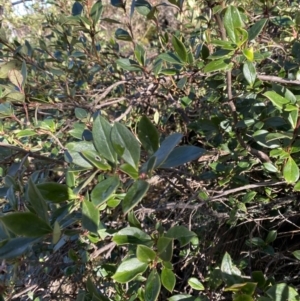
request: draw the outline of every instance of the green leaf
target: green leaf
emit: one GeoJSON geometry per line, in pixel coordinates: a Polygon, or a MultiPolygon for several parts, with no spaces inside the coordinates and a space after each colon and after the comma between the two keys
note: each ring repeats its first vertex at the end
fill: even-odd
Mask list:
{"type": "Polygon", "coordinates": [[[128,41],[132,41],[132,37],[130,35],[126,30],[119,28],[115,31],[115,37],[117,40],[128,41]]]}
{"type": "Polygon", "coordinates": [[[130,211],[127,216],[128,220],[129,223],[131,227],[135,227],[140,229],[141,228],[141,224],[135,215],[134,211],[130,211]]]}
{"type": "Polygon", "coordinates": [[[26,129],[24,130],[22,130],[18,132],[16,136],[19,138],[28,137],[36,136],[37,134],[34,130],[26,129]]]}
{"type": "Polygon", "coordinates": [[[265,241],[266,244],[272,243],[274,240],[275,242],[275,240],[277,236],[277,231],[275,230],[271,230],[270,232],[269,230],[267,237],[265,241]]]}
{"type": "Polygon", "coordinates": [[[148,182],[142,180],[138,180],[131,186],[122,202],[122,205],[123,213],[126,214],[141,201],[144,196],[148,190],[150,186],[148,182]]]}
{"type": "Polygon", "coordinates": [[[289,113],[288,119],[293,129],[296,129],[299,115],[299,111],[297,107],[297,110],[294,110],[289,113]]]}
{"type": "Polygon", "coordinates": [[[110,170],[111,168],[111,166],[105,161],[107,160],[102,159],[96,151],[90,150],[85,150],[79,153],[94,166],[98,169],[101,170],[110,170]]]}
{"type": "Polygon", "coordinates": [[[7,78],[9,71],[13,69],[19,69],[20,65],[20,62],[16,60],[11,60],[11,61],[3,63],[3,61],[0,65],[0,78],[5,79],[3,78],[7,78]]]}
{"type": "Polygon", "coordinates": [[[182,65],[183,63],[179,56],[174,53],[170,52],[165,52],[167,53],[163,53],[158,56],[158,58],[159,58],[169,63],[174,64],[182,65]]]}
{"type": "Polygon", "coordinates": [[[160,236],[157,242],[157,249],[158,255],[162,260],[167,262],[172,260],[173,254],[173,239],[171,238],[162,236],[161,238],[160,236]]]}
{"type": "Polygon", "coordinates": [[[280,109],[283,109],[283,106],[291,102],[287,99],[283,97],[277,93],[273,91],[269,91],[262,94],[265,96],[273,103],[273,105],[280,109]]]}
{"type": "Polygon", "coordinates": [[[27,198],[29,203],[30,203],[37,215],[42,219],[48,224],[49,224],[49,219],[47,203],[45,201],[42,195],[39,190],[33,182],[31,178],[30,178],[28,182],[27,198]]]}
{"type": "Polygon", "coordinates": [[[113,147],[117,154],[121,157],[129,164],[136,169],[138,168],[138,165],[140,157],[140,146],[137,140],[133,134],[127,129],[127,127],[117,122],[114,125],[111,132],[111,140],[113,147]]]}
{"type": "Polygon", "coordinates": [[[75,16],[80,15],[83,10],[83,7],[81,3],[77,1],[75,1],[72,8],[72,15],[75,16]]]}
{"type": "Polygon", "coordinates": [[[21,72],[23,80],[21,85],[22,87],[23,90],[27,81],[27,67],[25,61],[22,62],[21,72]]]}
{"type": "Polygon", "coordinates": [[[172,38],[172,44],[177,54],[182,61],[186,63],[187,61],[187,51],[184,44],[174,35],[172,38]]]}
{"type": "Polygon", "coordinates": [[[252,281],[257,283],[257,285],[261,290],[265,285],[266,281],[264,275],[262,271],[253,271],[252,274],[252,281]]]}
{"type": "MultiPolygon", "coordinates": [[[[158,167],[167,159],[169,155],[176,146],[180,141],[182,137],[182,134],[176,133],[174,133],[166,138],[161,144],[160,148],[154,153],[152,157],[156,157],[156,161],[154,167],[153,165],[153,169],[158,167]]],[[[141,170],[144,172],[145,172],[147,168],[148,162],[146,162],[143,166],[141,170]]],[[[151,159],[150,157],[149,161],[151,159]]]]}
{"type": "Polygon", "coordinates": [[[293,190],[296,191],[300,191],[300,181],[298,181],[295,185],[293,190]]]}
{"type": "Polygon", "coordinates": [[[82,226],[87,230],[93,233],[97,233],[100,221],[99,211],[94,205],[94,204],[87,200],[84,200],[82,204],[82,226]]]}
{"type": "Polygon", "coordinates": [[[177,239],[179,242],[181,247],[185,246],[186,245],[196,236],[198,236],[193,232],[188,230],[186,227],[182,226],[174,226],[168,230],[165,236],[168,237],[175,239],[177,239]]]}
{"type": "Polygon", "coordinates": [[[171,294],[175,286],[176,282],[176,278],[174,272],[172,270],[165,268],[163,268],[161,274],[161,282],[164,287],[165,287],[171,294]]]}
{"type": "Polygon", "coordinates": [[[159,134],[157,129],[148,118],[149,117],[143,116],[140,120],[138,124],[138,137],[142,144],[143,148],[150,154],[152,154],[159,149],[159,134]]]}
{"type": "Polygon", "coordinates": [[[299,178],[299,169],[296,163],[292,157],[290,156],[284,166],[283,171],[283,175],[287,183],[289,183],[289,184],[297,182],[299,178]]]}
{"type": "Polygon", "coordinates": [[[124,69],[124,70],[129,71],[141,71],[142,69],[142,68],[136,61],[129,59],[124,58],[116,60],[117,65],[124,69]]]}
{"type": "Polygon", "coordinates": [[[44,221],[34,214],[30,212],[19,212],[17,213],[12,213],[1,217],[0,219],[6,227],[15,234],[18,235],[28,237],[37,237],[52,233],[52,229],[49,224],[44,221]]]}
{"type": "Polygon", "coordinates": [[[245,78],[250,86],[253,87],[254,84],[256,79],[256,70],[254,64],[252,62],[246,61],[244,64],[243,69],[243,73],[245,78]]]}
{"type": "Polygon", "coordinates": [[[132,244],[142,244],[151,245],[152,240],[150,236],[143,231],[138,228],[134,227],[127,227],[122,229],[118,232],[113,235],[113,240],[117,245],[132,244]]]}
{"type": "Polygon", "coordinates": [[[56,203],[64,202],[64,201],[76,199],[77,197],[73,192],[67,185],[52,182],[49,182],[45,183],[37,184],[36,186],[42,197],[44,199],[51,202],[56,203]]]}
{"type": "Polygon", "coordinates": [[[250,41],[255,39],[260,33],[265,25],[267,21],[267,19],[265,18],[258,20],[250,29],[249,27],[248,34],[248,40],[250,41]]]}
{"type": "Polygon", "coordinates": [[[230,5],[231,6],[228,6],[225,13],[223,22],[228,36],[233,43],[237,44],[238,42],[238,37],[235,32],[235,29],[244,27],[244,24],[242,20],[242,17],[238,8],[238,7],[230,5]]]}
{"type": "Polygon", "coordinates": [[[195,299],[197,298],[195,297],[194,297],[188,294],[182,294],[178,295],[175,295],[169,298],[168,297],[168,301],[180,301],[178,300],[183,301],[199,301],[195,299]]]}
{"type": "Polygon", "coordinates": [[[93,128],[92,130],[94,142],[95,147],[100,156],[103,157],[109,161],[115,164],[117,155],[113,148],[110,138],[111,132],[112,127],[111,126],[107,120],[101,116],[97,116],[93,124],[93,128]]]}
{"type": "Polygon", "coordinates": [[[195,290],[201,291],[206,289],[204,287],[203,285],[197,278],[193,277],[191,277],[190,279],[189,277],[188,284],[195,290]]]}
{"type": "Polygon", "coordinates": [[[8,260],[16,258],[24,254],[31,246],[31,245],[40,240],[40,238],[29,238],[20,237],[16,238],[13,238],[8,240],[5,244],[0,247],[0,258],[1,260],[5,259],[8,260]]]}
{"type": "Polygon", "coordinates": [[[116,281],[120,283],[126,283],[132,280],[137,276],[145,272],[148,266],[146,263],[141,262],[136,258],[132,258],[122,262],[117,269],[116,273],[111,277],[116,281]]]}
{"type": "Polygon", "coordinates": [[[243,53],[245,57],[246,57],[249,62],[253,62],[254,60],[254,56],[253,47],[245,49],[243,49],[243,53]]]}
{"type": "Polygon", "coordinates": [[[91,200],[93,204],[97,207],[98,207],[108,200],[110,196],[114,193],[119,186],[120,184],[119,177],[117,176],[111,176],[97,184],[92,191],[91,196],[91,200]]]}
{"type": "Polygon", "coordinates": [[[84,151],[95,151],[95,149],[92,142],[82,141],[78,142],[73,142],[66,144],[67,152],[65,152],[65,159],[68,163],[72,163],[84,168],[85,169],[92,169],[93,167],[82,155],[81,153],[84,151]]]}
{"type": "Polygon", "coordinates": [[[168,158],[164,161],[162,165],[158,166],[161,168],[168,168],[180,166],[184,164],[197,159],[203,155],[206,151],[207,150],[194,146],[186,145],[184,146],[180,146],[176,148],[169,154],[168,158]]]}
{"type": "Polygon", "coordinates": [[[158,298],[161,288],[161,283],[159,275],[156,269],[153,269],[150,274],[146,282],[145,289],[144,300],[147,301],[156,301],[158,298]]]}
{"type": "Polygon", "coordinates": [[[215,60],[209,63],[204,67],[203,71],[206,72],[211,72],[225,70],[225,71],[231,69],[231,68],[233,65],[234,64],[229,61],[231,60],[225,59],[218,59],[220,60],[215,60]]]}
{"type": "Polygon", "coordinates": [[[52,243],[55,244],[60,240],[61,235],[61,231],[59,223],[56,221],[55,221],[53,229],[52,238],[52,243]]]}
{"type": "Polygon", "coordinates": [[[270,162],[266,162],[262,164],[264,165],[263,166],[267,171],[276,173],[277,171],[278,173],[278,169],[270,162]]]}
{"type": "Polygon", "coordinates": [[[139,13],[144,16],[147,16],[150,12],[152,9],[152,7],[148,1],[144,0],[137,0],[134,2],[134,6],[138,13],[139,13]]]}
{"type": "Polygon", "coordinates": [[[146,60],[146,54],[145,50],[141,45],[137,44],[136,45],[134,52],[135,56],[137,60],[140,64],[141,66],[145,66],[146,60]]]}
{"type": "Polygon", "coordinates": [[[125,173],[131,177],[132,179],[137,180],[139,178],[139,174],[137,170],[133,167],[127,163],[125,163],[120,166],[119,165],[119,170],[125,173]]]}
{"type": "Polygon", "coordinates": [[[156,253],[150,248],[144,245],[138,245],[137,247],[136,256],[141,262],[148,263],[152,262],[155,258],[156,257],[156,253]]]}
{"type": "Polygon", "coordinates": [[[289,286],[285,283],[279,283],[281,284],[276,284],[274,285],[266,291],[266,294],[270,297],[271,297],[273,301],[285,301],[283,300],[295,301],[299,299],[295,298],[299,296],[295,289],[289,286]]]}
{"type": "Polygon", "coordinates": [[[222,260],[221,269],[224,282],[229,286],[238,283],[240,283],[241,276],[241,272],[240,271],[237,267],[233,265],[230,255],[226,252],[222,260]]]}
{"type": "Polygon", "coordinates": [[[300,260],[300,250],[297,250],[291,253],[295,256],[296,259],[300,260]]]}
{"type": "Polygon", "coordinates": [[[98,24],[97,23],[100,19],[102,14],[103,8],[102,2],[100,1],[96,1],[92,7],[91,11],[90,12],[90,16],[92,19],[94,24],[98,24]]]}
{"type": "Polygon", "coordinates": [[[20,71],[15,69],[13,69],[8,72],[8,78],[13,85],[19,88],[20,91],[22,91],[23,76],[22,75],[20,71]]]}

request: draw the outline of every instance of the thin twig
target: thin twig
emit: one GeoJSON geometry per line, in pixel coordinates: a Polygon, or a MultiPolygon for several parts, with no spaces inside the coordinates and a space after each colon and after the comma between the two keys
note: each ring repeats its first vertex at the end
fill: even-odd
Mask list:
{"type": "Polygon", "coordinates": [[[32,152],[28,150],[23,149],[16,146],[11,145],[1,142],[0,143],[0,147],[2,147],[10,149],[14,151],[16,151],[22,153],[28,154],[28,156],[41,160],[50,161],[53,163],[55,163],[61,165],[65,165],[65,162],[60,160],[44,156],[37,153],[32,152]]]}

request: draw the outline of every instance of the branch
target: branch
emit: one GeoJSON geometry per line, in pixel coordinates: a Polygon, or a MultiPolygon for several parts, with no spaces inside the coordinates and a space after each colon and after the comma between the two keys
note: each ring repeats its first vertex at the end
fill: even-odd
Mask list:
{"type": "Polygon", "coordinates": [[[300,85],[300,81],[299,80],[295,80],[285,79],[280,77],[267,75],[263,75],[257,74],[257,78],[263,81],[278,82],[278,83],[287,84],[291,84],[300,85]]]}
{"type": "Polygon", "coordinates": [[[60,160],[44,156],[37,153],[32,152],[18,147],[16,146],[11,145],[1,142],[0,143],[0,148],[2,147],[10,149],[18,152],[23,153],[29,156],[37,159],[46,161],[50,161],[57,164],[61,165],[65,165],[65,162],[60,160]]]}

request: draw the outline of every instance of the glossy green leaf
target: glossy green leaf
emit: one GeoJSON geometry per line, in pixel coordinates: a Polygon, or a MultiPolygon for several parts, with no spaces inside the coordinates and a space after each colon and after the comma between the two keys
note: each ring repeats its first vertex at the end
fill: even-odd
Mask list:
{"type": "Polygon", "coordinates": [[[250,41],[255,39],[260,33],[263,29],[267,21],[266,17],[258,21],[252,26],[249,28],[248,33],[248,40],[250,41]]]}
{"type": "Polygon", "coordinates": [[[149,117],[143,116],[140,120],[138,124],[138,137],[142,144],[143,148],[150,154],[152,154],[159,149],[159,134],[157,129],[148,118],[149,117]]]}
{"type": "Polygon", "coordinates": [[[267,171],[272,172],[276,172],[274,173],[278,172],[278,170],[275,165],[270,162],[265,162],[264,164],[263,162],[263,166],[267,171]]]}
{"type": "Polygon", "coordinates": [[[295,301],[299,299],[295,298],[299,296],[296,290],[285,283],[279,283],[281,284],[276,284],[269,288],[266,292],[267,295],[272,298],[273,301],[282,301],[284,300],[295,301]]]}
{"type": "Polygon", "coordinates": [[[144,0],[137,0],[134,2],[134,6],[137,12],[144,16],[147,16],[150,12],[152,8],[151,4],[148,1],[144,0]]]}
{"type": "Polygon", "coordinates": [[[96,151],[92,150],[87,150],[80,152],[80,154],[95,167],[100,170],[110,170],[111,168],[111,166],[105,161],[107,160],[102,159],[96,151]]]}
{"type": "Polygon", "coordinates": [[[139,44],[136,44],[136,46],[134,52],[136,60],[138,61],[141,66],[145,66],[146,60],[146,52],[144,48],[139,44]]]}
{"type": "Polygon", "coordinates": [[[39,217],[44,220],[47,224],[49,224],[49,220],[48,209],[47,204],[39,190],[32,180],[31,177],[28,182],[27,199],[28,201],[31,205],[38,216],[39,217]]]}
{"type": "Polygon", "coordinates": [[[203,71],[206,72],[212,72],[216,71],[229,70],[233,65],[234,64],[229,61],[231,60],[225,59],[218,59],[220,60],[215,60],[209,63],[204,67],[203,71]]]}
{"type": "MultiPolygon", "coordinates": [[[[154,167],[153,165],[153,169],[158,167],[167,159],[169,155],[180,141],[182,138],[182,134],[178,133],[174,133],[166,138],[161,144],[160,148],[154,153],[152,157],[156,157],[156,161],[154,167]]],[[[148,162],[147,162],[143,165],[142,170],[144,172],[145,172],[147,168],[148,162]]]]}
{"type": "Polygon", "coordinates": [[[185,145],[184,146],[180,146],[176,148],[169,154],[168,158],[164,161],[162,165],[158,166],[161,168],[168,168],[180,166],[184,164],[197,159],[203,155],[206,151],[206,150],[195,146],[185,145]]]}
{"type": "Polygon", "coordinates": [[[273,91],[269,91],[262,94],[265,96],[273,103],[273,105],[280,109],[283,109],[283,106],[291,102],[287,99],[283,97],[277,93],[273,91]]]}
{"type": "Polygon", "coordinates": [[[52,233],[52,229],[49,224],[44,221],[36,215],[30,212],[19,212],[15,213],[11,213],[1,217],[0,220],[5,226],[7,228],[12,232],[17,235],[28,237],[37,237],[52,233]]]}
{"type": "Polygon", "coordinates": [[[241,275],[241,273],[239,269],[235,266],[234,265],[230,256],[227,252],[226,252],[222,260],[221,269],[224,282],[229,286],[238,283],[240,283],[241,275]]]}
{"type": "Polygon", "coordinates": [[[44,199],[51,202],[56,203],[64,202],[64,201],[76,199],[77,197],[70,188],[66,185],[53,182],[48,182],[44,183],[36,184],[36,186],[42,197],[44,199]]]}
{"type": "Polygon", "coordinates": [[[289,113],[288,119],[293,129],[295,129],[297,126],[298,119],[299,115],[299,111],[297,107],[297,110],[294,110],[289,113]]]}
{"type": "Polygon", "coordinates": [[[92,142],[82,141],[79,142],[72,142],[67,144],[66,146],[67,152],[65,152],[65,159],[68,163],[72,163],[79,166],[84,168],[85,169],[92,169],[93,165],[89,163],[89,161],[85,159],[82,155],[82,151],[96,151],[92,142]]]}
{"type": "Polygon", "coordinates": [[[190,279],[189,277],[188,284],[195,290],[201,291],[205,289],[203,285],[197,278],[193,277],[191,277],[190,279]]]}
{"type": "Polygon", "coordinates": [[[100,156],[103,157],[109,161],[113,163],[117,162],[116,161],[116,157],[117,157],[115,150],[113,148],[110,138],[112,126],[109,123],[105,118],[101,116],[97,116],[97,117],[94,121],[92,130],[94,142],[95,147],[100,156]]]}
{"type": "Polygon", "coordinates": [[[194,297],[188,294],[182,294],[178,295],[175,295],[167,299],[169,301],[199,301],[195,299],[197,298],[195,297],[194,297]]]}
{"type": "Polygon", "coordinates": [[[55,244],[60,240],[61,236],[61,231],[59,223],[56,220],[53,227],[52,239],[52,243],[55,244]]]}
{"type": "Polygon", "coordinates": [[[6,243],[1,245],[0,250],[0,259],[2,260],[4,259],[8,260],[16,258],[24,254],[34,243],[39,241],[41,239],[39,238],[35,238],[19,237],[17,238],[13,238],[8,240],[6,243]]]}
{"type": "Polygon", "coordinates": [[[141,71],[142,69],[142,68],[136,61],[129,59],[124,58],[120,59],[117,59],[116,61],[117,65],[124,69],[124,70],[129,71],[141,71]]]}
{"type": "Polygon", "coordinates": [[[113,235],[113,240],[117,245],[132,244],[141,244],[152,245],[152,240],[150,236],[146,233],[138,228],[134,227],[127,227],[122,229],[113,235]]]}
{"type": "Polygon", "coordinates": [[[20,71],[15,69],[13,69],[8,72],[8,78],[13,85],[19,88],[20,91],[22,91],[22,86],[23,80],[24,80],[22,75],[20,71]]]}
{"type": "Polygon", "coordinates": [[[80,15],[82,13],[83,9],[83,7],[81,3],[77,1],[75,1],[72,8],[72,15],[75,16],[80,15]]]}
{"type": "Polygon", "coordinates": [[[182,61],[186,63],[187,61],[187,51],[185,45],[174,35],[172,38],[172,44],[178,56],[182,61]]]}
{"type": "Polygon", "coordinates": [[[100,221],[99,211],[92,202],[88,201],[89,200],[84,200],[82,204],[82,226],[87,230],[94,233],[97,233],[100,221]]]}
{"type": "Polygon", "coordinates": [[[152,262],[155,258],[156,257],[156,253],[150,248],[144,245],[138,245],[137,247],[136,256],[141,262],[148,263],[152,262]]]}
{"type": "Polygon", "coordinates": [[[134,211],[130,211],[127,216],[128,221],[130,225],[130,227],[133,227],[141,229],[141,224],[140,222],[135,215],[134,211]]]}
{"type": "Polygon", "coordinates": [[[254,85],[256,78],[256,71],[255,67],[253,63],[249,61],[246,61],[243,66],[243,72],[244,76],[248,83],[251,87],[254,85]]]}
{"type": "Polygon", "coordinates": [[[243,283],[237,283],[225,288],[224,292],[225,291],[240,292],[241,292],[245,294],[250,295],[250,296],[254,294],[257,284],[258,283],[249,282],[245,282],[243,283]]]}
{"type": "Polygon", "coordinates": [[[134,168],[134,167],[127,163],[125,163],[120,166],[119,165],[119,170],[128,175],[133,179],[136,180],[139,178],[139,174],[137,169],[134,168]]]}
{"type": "Polygon", "coordinates": [[[244,27],[244,23],[243,22],[242,17],[238,8],[238,7],[231,5],[227,7],[226,10],[224,17],[224,25],[228,36],[233,43],[237,44],[238,42],[238,38],[235,32],[235,29],[244,27]]]}
{"type": "Polygon", "coordinates": [[[93,204],[97,207],[98,207],[108,200],[110,196],[114,193],[120,184],[119,177],[117,176],[111,176],[97,184],[92,191],[91,196],[91,200],[93,204]]]}
{"type": "Polygon", "coordinates": [[[243,49],[243,53],[245,57],[246,57],[249,62],[253,62],[254,60],[254,56],[253,47],[249,48],[243,49]]]}
{"type": "Polygon", "coordinates": [[[132,38],[129,33],[125,30],[121,28],[118,28],[115,32],[115,37],[117,40],[128,41],[132,41],[132,38]]]}
{"type": "Polygon", "coordinates": [[[156,301],[158,298],[160,292],[161,286],[160,276],[159,275],[156,269],[153,269],[150,274],[146,282],[145,289],[144,300],[147,301],[156,301]]]}
{"type": "Polygon", "coordinates": [[[290,156],[284,166],[283,171],[283,175],[287,183],[289,183],[289,184],[297,182],[299,178],[299,169],[296,163],[292,157],[290,156]]]}
{"type": "Polygon", "coordinates": [[[264,275],[262,271],[253,271],[252,274],[252,281],[256,283],[259,288],[263,288],[265,285],[266,281],[264,275]]]}
{"type": "Polygon", "coordinates": [[[140,261],[136,258],[132,258],[122,262],[118,267],[116,272],[112,277],[114,280],[120,283],[126,283],[132,280],[137,276],[145,272],[148,266],[147,264],[140,261]]]}
{"type": "Polygon", "coordinates": [[[272,243],[274,240],[275,242],[275,240],[277,236],[277,232],[276,230],[273,230],[269,231],[265,241],[266,243],[267,244],[272,243]]]}
{"type": "Polygon", "coordinates": [[[181,247],[182,247],[188,244],[193,238],[193,237],[197,236],[195,233],[187,229],[186,227],[182,226],[174,226],[168,230],[165,236],[168,237],[175,239],[177,239],[179,242],[181,247]]]}
{"type": "Polygon", "coordinates": [[[111,134],[111,140],[113,147],[117,154],[121,157],[129,164],[133,167],[137,169],[138,167],[140,156],[140,146],[137,140],[133,134],[127,129],[127,127],[119,123],[115,123],[112,129],[111,134]]]}
{"type": "Polygon", "coordinates": [[[102,1],[96,1],[93,5],[91,10],[90,12],[90,16],[92,19],[94,24],[98,24],[96,23],[99,22],[102,14],[103,8],[102,1]]]}
{"type": "Polygon", "coordinates": [[[297,250],[291,253],[295,256],[296,259],[300,260],[300,250],[297,250]]]}
{"type": "Polygon", "coordinates": [[[157,242],[157,249],[158,255],[162,260],[167,262],[172,260],[173,254],[173,239],[171,238],[162,236],[161,238],[160,236],[157,242]]]}
{"type": "MultiPolygon", "coordinates": [[[[183,62],[177,54],[170,52],[165,52],[167,53],[163,53],[158,56],[158,58],[159,58],[169,63],[174,64],[182,65],[183,63],[183,62]]],[[[170,70],[169,68],[168,70],[170,70]]],[[[174,70],[173,68],[172,70],[174,70]]]]}
{"type": "Polygon", "coordinates": [[[142,180],[138,180],[131,186],[122,202],[122,206],[123,212],[125,215],[127,213],[140,202],[148,190],[150,186],[148,182],[142,180]]]}
{"type": "Polygon", "coordinates": [[[34,130],[26,129],[24,130],[22,130],[18,132],[16,136],[19,138],[27,137],[36,136],[37,134],[34,130]]]}
{"type": "Polygon", "coordinates": [[[172,270],[165,268],[163,268],[161,272],[161,282],[164,287],[165,287],[171,294],[175,286],[176,282],[176,278],[174,272],[172,270]]]}

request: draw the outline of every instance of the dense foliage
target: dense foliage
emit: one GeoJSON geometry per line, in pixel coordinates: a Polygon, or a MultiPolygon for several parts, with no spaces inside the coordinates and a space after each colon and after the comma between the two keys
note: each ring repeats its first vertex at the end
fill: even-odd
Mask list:
{"type": "Polygon", "coordinates": [[[300,189],[299,173],[300,161],[299,117],[300,97],[300,9],[297,1],[218,1],[170,0],[166,2],[113,0],[109,3],[91,0],[77,1],[49,1],[43,4],[35,2],[28,15],[15,16],[9,3],[5,3],[0,32],[0,189],[1,207],[0,222],[1,300],[139,300],[144,301],[167,300],[197,301],[201,300],[268,301],[298,300],[300,251],[297,235],[300,230],[298,196],[300,189]]]}

